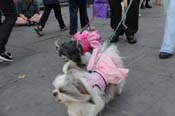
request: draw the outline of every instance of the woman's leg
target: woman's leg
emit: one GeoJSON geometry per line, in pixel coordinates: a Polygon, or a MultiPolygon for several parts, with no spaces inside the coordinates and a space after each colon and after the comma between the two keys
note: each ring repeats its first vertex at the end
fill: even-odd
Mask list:
{"type": "Polygon", "coordinates": [[[58,20],[59,25],[61,29],[64,29],[65,25],[62,17],[61,10],[60,3],[56,3],[58,4],[54,4],[53,7],[56,19],[58,20]]]}
{"type": "Polygon", "coordinates": [[[89,22],[89,20],[87,10],[87,0],[80,0],[79,3],[79,10],[80,18],[81,28],[82,28],[88,24],[89,22]]]}
{"type": "Polygon", "coordinates": [[[164,36],[162,45],[160,51],[160,56],[159,56],[161,59],[161,53],[165,53],[172,54],[174,53],[175,45],[175,22],[174,24],[175,16],[175,1],[173,0],[167,0],[168,4],[164,4],[169,6],[164,6],[166,7],[165,11],[166,15],[166,19],[164,32],[164,36]]]}
{"type": "Polygon", "coordinates": [[[69,34],[72,35],[73,35],[77,32],[78,24],[78,15],[77,17],[78,9],[78,2],[74,0],[69,0],[69,6],[70,20],[70,30],[69,34]]]}
{"type": "Polygon", "coordinates": [[[44,11],[41,17],[38,25],[42,27],[43,29],[47,21],[50,14],[52,8],[51,5],[44,5],[44,11]]]}

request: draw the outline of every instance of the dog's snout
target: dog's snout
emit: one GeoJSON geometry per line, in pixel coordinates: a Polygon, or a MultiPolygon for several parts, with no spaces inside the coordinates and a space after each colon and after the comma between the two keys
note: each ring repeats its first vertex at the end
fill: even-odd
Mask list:
{"type": "Polygon", "coordinates": [[[58,92],[54,92],[53,95],[55,97],[59,96],[58,95],[58,92]]]}

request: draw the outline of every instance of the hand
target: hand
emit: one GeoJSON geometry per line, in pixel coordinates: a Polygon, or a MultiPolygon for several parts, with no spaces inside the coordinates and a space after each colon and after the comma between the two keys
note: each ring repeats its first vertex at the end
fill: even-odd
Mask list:
{"type": "Polygon", "coordinates": [[[27,21],[29,19],[27,17],[22,14],[19,14],[20,17],[27,21]]]}

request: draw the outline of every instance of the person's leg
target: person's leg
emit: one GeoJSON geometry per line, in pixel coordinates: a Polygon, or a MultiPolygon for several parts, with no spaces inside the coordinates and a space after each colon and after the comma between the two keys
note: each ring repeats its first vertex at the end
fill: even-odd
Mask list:
{"type": "Polygon", "coordinates": [[[170,58],[174,52],[175,48],[175,27],[174,29],[175,25],[174,21],[175,17],[175,10],[174,5],[175,7],[175,2],[174,0],[170,0],[169,4],[165,4],[165,5],[169,5],[167,6],[169,7],[165,6],[167,8],[165,12],[166,12],[166,19],[164,32],[164,36],[162,45],[160,50],[160,54],[159,57],[163,59],[166,58],[170,58]]]}
{"type": "MultiPolygon", "coordinates": [[[[115,29],[116,29],[118,25],[121,20],[122,14],[122,8],[121,4],[122,0],[109,0],[110,11],[111,17],[110,15],[111,20],[110,24],[112,29],[115,31],[115,29]]],[[[117,42],[119,38],[119,35],[123,35],[123,33],[124,29],[122,25],[120,25],[120,27],[115,34],[111,41],[112,42],[117,42]]]]}
{"type": "Polygon", "coordinates": [[[3,7],[2,11],[5,17],[5,19],[2,23],[0,27],[0,51],[1,53],[5,51],[5,47],[8,41],[10,34],[12,31],[12,29],[16,21],[17,17],[16,9],[14,4],[13,1],[14,0],[6,0],[8,1],[8,5],[10,5],[10,7],[4,8],[3,7]]]}
{"type": "Polygon", "coordinates": [[[138,25],[139,21],[138,23],[139,15],[139,8],[140,0],[132,0],[128,0],[128,5],[130,2],[131,1],[132,1],[131,7],[129,8],[126,18],[125,23],[127,27],[126,31],[125,32],[127,37],[128,43],[133,44],[137,43],[136,42],[136,40],[134,36],[135,34],[138,30],[138,25]]]}
{"type": "Polygon", "coordinates": [[[150,6],[149,1],[151,0],[146,0],[145,4],[145,8],[152,8],[152,6],[150,6]]]}
{"type": "Polygon", "coordinates": [[[40,19],[38,24],[34,29],[35,32],[40,36],[44,35],[43,34],[42,32],[43,28],[44,28],[49,16],[52,9],[52,5],[44,5],[44,11],[40,19]]]}
{"type": "Polygon", "coordinates": [[[52,9],[52,6],[50,5],[44,5],[44,11],[41,17],[38,25],[42,27],[43,28],[44,28],[49,16],[52,9]]]}
{"type": "Polygon", "coordinates": [[[80,18],[81,28],[82,28],[88,24],[89,22],[89,20],[87,10],[87,0],[79,0],[79,10],[80,18]]]}
{"type": "Polygon", "coordinates": [[[56,18],[58,22],[61,29],[64,29],[65,28],[65,24],[63,20],[61,12],[60,3],[56,3],[58,4],[54,4],[53,7],[55,15],[56,18]]]}
{"type": "Polygon", "coordinates": [[[122,8],[121,4],[122,0],[109,0],[109,2],[111,17],[110,16],[111,20],[111,28],[115,30],[118,25],[119,21],[120,22],[122,15],[122,8]]]}
{"type": "Polygon", "coordinates": [[[78,1],[76,0],[69,0],[69,5],[70,19],[70,30],[69,34],[72,35],[73,35],[77,32],[78,24],[78,15],[77,17],[78,9],[78,1]]]}

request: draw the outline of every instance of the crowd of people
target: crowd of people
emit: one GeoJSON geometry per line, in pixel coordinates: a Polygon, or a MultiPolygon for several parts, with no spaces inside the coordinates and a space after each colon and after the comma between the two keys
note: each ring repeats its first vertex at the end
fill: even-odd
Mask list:
{"type": "MultiPolygon", "coordinates": [[[[89,0],[69,0],[69,14],[70,24],[69,28],[64,22],[62,16],[60,4],[59,0],[43,0],[44,10],[42,14],[40,13],[38,4],[36,0],[1,0],[0,3],[0,60],[7,61],[13,61],[13,57],[11,53],[6,51],[5,47],[8,41],[11,32],[15,24],[18,25],[26,25],[28,26],[35,25],[34,30],[39,36],[43,36],[43,30],[49,17],[51,10],[53,9],[61,31],[69,30],[70,37],[76,33],[78,29],[78,11],[79,13],[81,28],[84,28],[85,26],[89,26],[89,21],[87,9],[89,0]],[[2,16],[2,12],[5,18],[3,22],[1,18],[2,16]]],[[[124,0],[108,0],[109,5],[110,9],[110,21],[111,27],[115,33],[110,42],[115,42],[119,41],[119,37],[124,34],[126,35],[127,41],[130,44],[134,44],[138,42],[135,36],[138,30],[139,26],[139,11],[140,7],[143,8],[152,8],[149,2],[151,0],[133,0],[125,19],[124,23],[120,23],[122,16],[122,7],[121,2],[124,0]],[[115,30],[119,24],[119,28],[116,32],[115,30]]],[[[174,0],[165,0],[165,10],[166,18],[164,35],[164,39],[161,48],[159,56],[161,59],[169,58],[173,55],[175,47],[175,27],[173,22],[175,18],[175,11],[174,6],[175,8],[174,0]],[[169,26],[173,24],[174,26],[169,26]]],[[[155,0],[156,5],[163,5],[162,0],[155,0]]],[[[126,0],[127,4],[132,0],[126,0]]]]}

